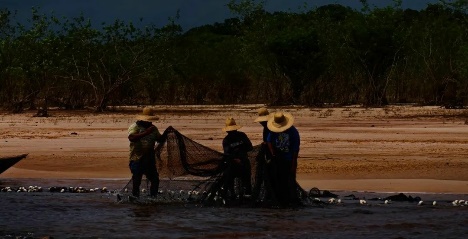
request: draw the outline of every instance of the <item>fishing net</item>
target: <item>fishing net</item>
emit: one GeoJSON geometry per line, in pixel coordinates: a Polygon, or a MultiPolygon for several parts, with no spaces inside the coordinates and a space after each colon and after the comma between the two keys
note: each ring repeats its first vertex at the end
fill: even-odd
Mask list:
{"type": "MultiPolygon", "coordinates": [[[[283,203],[274,195],[278,195],[272,183],[275,177],[275,173],[278,169],[273,160],[268,160],[265,156],[265,148],[260,145],[255,146],[248,154],[251,171],[252,194],[248,195],[245,192],[245,186],[239,176],[232,173],[230,169],[233,165],[229,157],[222,153],[198,143],[182,134],[172,127],[168,127],[164,132],[160,141],[155,150],[156,160],[160,180],[158,196],[153,200],[161,202],[186,201],[201,203],[205,205],[253,205],[257,206],[274,205],[283,203]],[[230,191],[226,189],[227,182],[234,177],[234,190],[230,191]]],[[[307,194],[295,181],[292,198],[296,198],[299,200],[289,200],[288,204],[301,204],[301,200],[307,198],[307,194]]],[[[129,194],[132,190],[131,180],[122,190],[121,195],[129,194]]],[[[142,182],[142,190],[148,192],[148,182],[146,186],[142,182]]]]}

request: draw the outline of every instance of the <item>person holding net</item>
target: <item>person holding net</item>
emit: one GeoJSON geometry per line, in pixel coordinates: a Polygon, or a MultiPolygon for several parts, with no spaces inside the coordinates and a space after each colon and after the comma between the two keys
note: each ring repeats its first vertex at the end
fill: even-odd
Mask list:
{"type": "Polygon", "coordinates": [[[143,114],[136,117],[136,122],[131,125],[128,129],[128,138],[130,142],[129,168],[132,174],[132,196],[138,198],[140,195],[140,185],[144,174],[151,184],[150,189],[150,197],[156,197],[157,195],[159,184],[159,175],[156,167],[155,154],[155,149],[154,149],[156,142],[162,137],[158,129],[158,128],[151,122],[160,119],[154,115],[154,111],[150,108],[143,108],[143,114]]]}
{"type": "Polygon", "coordinates": [[[298,186],[296,179],[297,162],[300,145],[300,136],[298,130],[293,126],[294,120],[293,116],[291,114],[283,112],[276,112],[268,119],[267,126],[270,132],[267,138],[267,142],[272,158],[278,166],[277,180],[276,191],[279,203],[285,206],[291,205],[300,204],[300,200],[298,194],[298,186]]]}
{"type": "Polygon", "coordinates": [[[272,159],[267,143],[267,138],[271,131],[268,129],[267,124],[270,114],[267,108],[263,107],[258,110],[258,117],[253,121],[259,123],[263,127],[261,149],[256,158],[257,163],[256,176],[255,178],[254,193],[253,197],[259,201],[275,202],[276,200],[275,194],[273,190],[275,189],[276,171],[275,162],[270,159],[272,159]],[[263,191],[265,195],[261,195],[263,191]]]}
{"type": "Polygon", "coordinates": [[[236,195],[234,188],[234,181],[236,177],[240,178],[242,187],[245,195],[252,195],[251,174],[251,167],[247,152],[253,149],[251,141],[244,132],[238,131],[242,126],[236,124],[235,120],[231,117],[226,119],[225,126],[223,129],[227,134],[222,142],[225,158],[226,158],[227,168],[225,172],[226,179],[225,186],[231,198],[235,197],[236,195]]]}

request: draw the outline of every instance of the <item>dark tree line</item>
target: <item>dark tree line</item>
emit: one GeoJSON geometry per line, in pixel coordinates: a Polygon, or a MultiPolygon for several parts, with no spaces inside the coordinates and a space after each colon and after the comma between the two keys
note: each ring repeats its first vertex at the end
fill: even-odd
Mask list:
{"type": "Polygon", "coordinates": [[[60,19],[52,15],[41,14],[40,10],[33,8],[29,23],[22,25],[15,22],[15,14],[6,9],[0,10],[0,106],[15,112],[30,109],[46,110],[51,106],[69,109],[80,109],[91,107],[97,111],[102,111],[113,105],[156,104],[221,104],[242,103],[295,104],[319,106],[329,103],[341,105],[360,104],[367,106],[381,106],[392,103],[413,103],[451,106],[465,106],[468,102],[468,0],[444,1],[430,5],[419,11],[401,8],[401,1],[394,1],[394,6],[379,8],[370,6],[363,0],[361,11],[335,4],[309,9],[305,8],[300,12],[265,12],[264,3],[252,0],[231,1],[227,5],[238,17],[184,31],[177,23],[177,17],[169,20],[166,26],[158,28],[153,25],[139,27],[119,20],[96,27],[82,16],[60,19]]]}

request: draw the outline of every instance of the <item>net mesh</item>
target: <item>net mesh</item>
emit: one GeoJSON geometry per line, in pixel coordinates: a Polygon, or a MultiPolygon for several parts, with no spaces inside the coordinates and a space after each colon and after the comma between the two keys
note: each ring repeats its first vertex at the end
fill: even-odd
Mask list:
{"type": "MultiPolygon", "coordinates": [[[[160,142],[155,149],[156,161],[160,179],[159,192],[157,197],[154,201],[164,201],[168,202],[175,201],[190,201],[204,204],[205,205],[254,205],[258,206],[279,204],[269,192],[273,191],[266,175],[265,165],[264,148],[260,145],[255,146],[247,155],[251,165],[251,171],[252,195],[245,195],[243,185],[239,177],[235,177],[234,184],[234,192],[228,192],[225,187],[227,180],[232,176],[227,173],[230,166],[229,162],[229,158],[222,153],[198,143],[182,134],[171,126],[164,131],[160,142]]],[[[295,188],[296,196],[301,201],[296,202],[301,205],[307,198],[307,194],[296,181],[295,188]]],[[[121,195],[131,192],[132,184],[131,181],[122,190],[121,195]]],[[[148,192],[149,185],[142,183],[142,190],[148,192]]]]}

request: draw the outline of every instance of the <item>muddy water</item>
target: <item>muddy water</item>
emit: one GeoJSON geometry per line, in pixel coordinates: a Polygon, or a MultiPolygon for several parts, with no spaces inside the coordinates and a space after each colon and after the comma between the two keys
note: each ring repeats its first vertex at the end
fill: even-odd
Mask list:
{"type": "MultiPolygon", "coordinates": [[[[370,198],[384,197],[388,194],[363,192],[335,192],[343,200],[343,204],[321,205],[314,204],[295,209],[245,208],[234,208],[204,207],[191,203],[138,204],[130,203],[117,203],[115,193],[52,193],[45,190],[41,192],[0,192],[0,238],[40,238],[46,236],[57,238],[465,238],[468,233],[468,206],[454,206],[450,203],[455,199],[468,199],[468,195],[428,194],[411,195],[421,197],[425,203],[419,207],[416,202],[395,202],[386,205],[381,201],[371,201],[370,198]],[[359,201],[348,198],[349,193],[361,198],[366,197],[369,205],[360,205],[359,201]],[[437,200],[437,206],[432,205],[433,200],[437,200]]],[[[0,187],[38,185],[43,187],[60,186],[107,187],[110,191],[121,189],[128,180],[27,180],[1,179],[0,187]]]]}

